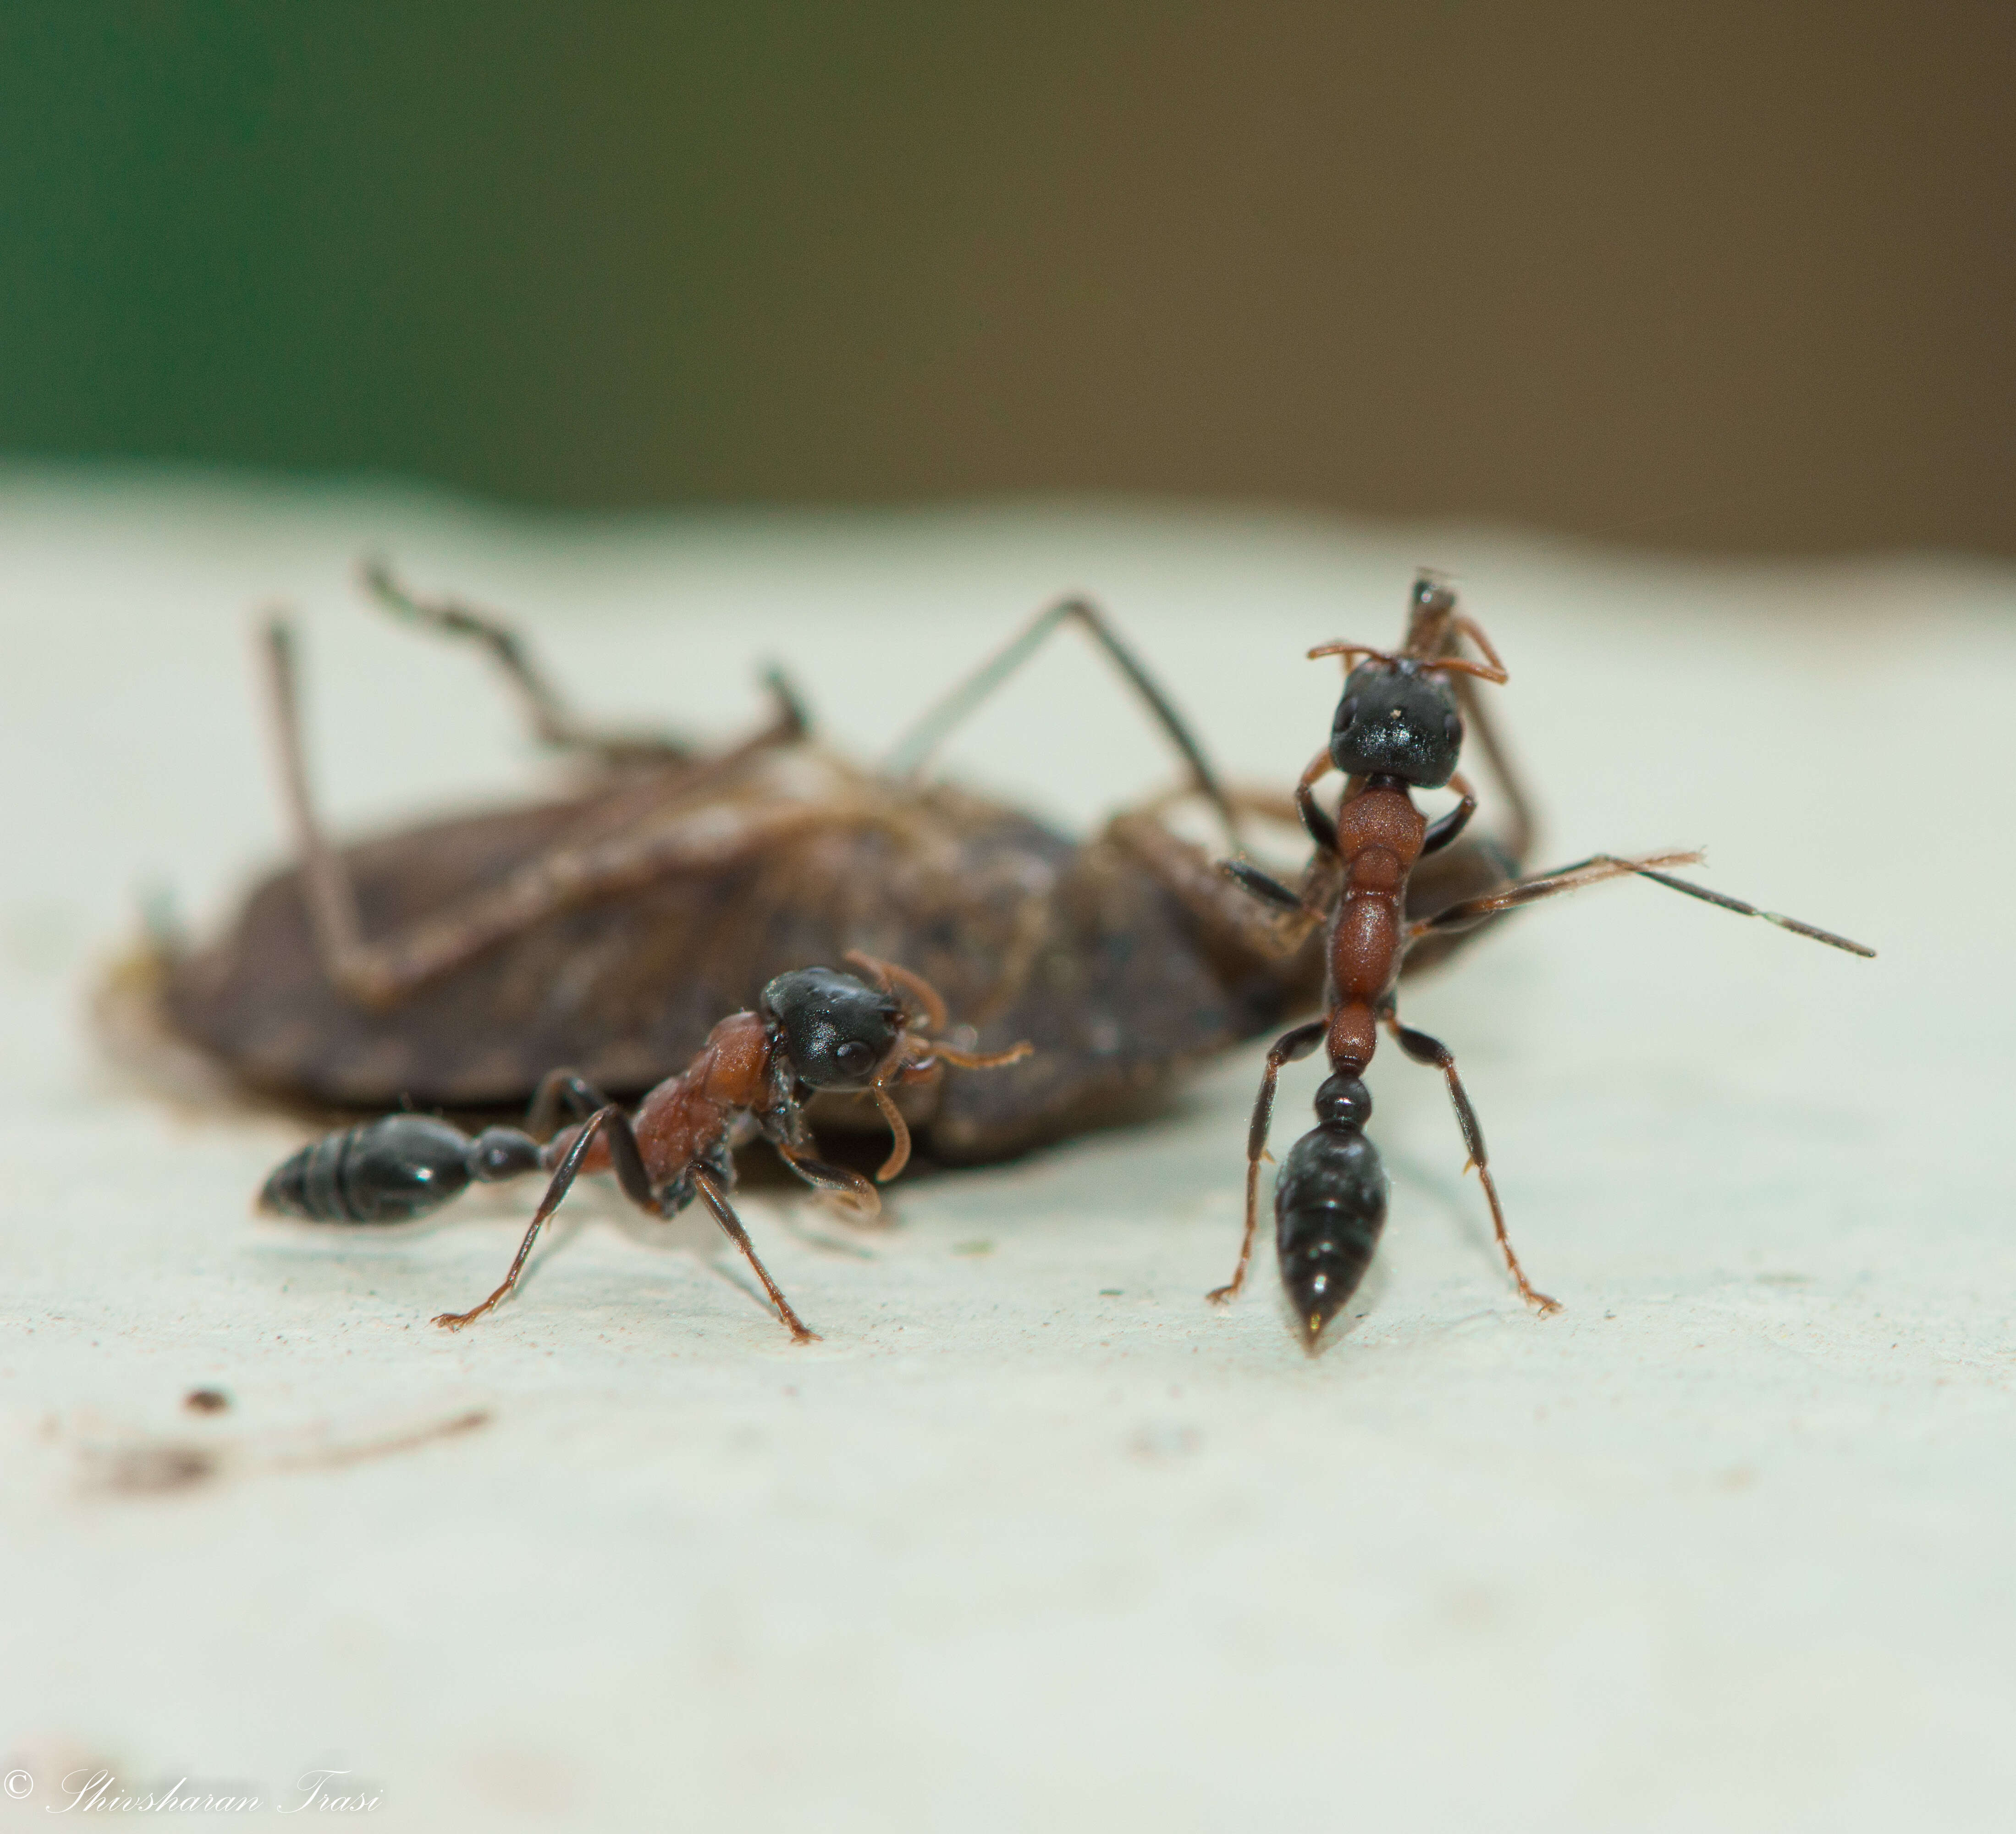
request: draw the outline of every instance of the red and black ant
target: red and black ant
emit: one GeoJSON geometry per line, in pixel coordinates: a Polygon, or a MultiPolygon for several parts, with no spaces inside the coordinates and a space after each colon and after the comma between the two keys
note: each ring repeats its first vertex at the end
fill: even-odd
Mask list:
{"type": "Polygon", "coordinates": [[[880,1207],[874,1187],[857,1173],[820,1161],[801,1109],[815,1091],[866,1092],[883,1112],[895,1138],[877,1180],[894,1178],[909,1158],[909,1133],[890,1090],[932,1078],[945,1065],[987,1069],[1019,1061],[1029,1045],[982,1055],[951,1048],[940,1040],[948,1015],[938,992],[918,975],[857,953],[847,957],[877,984],[823,967],[787,971],[766,984],[755,1008],[721,1020],[688,1068],[652,1088],[631,1114],[573,1071],[553,1071],[541,1081],[525,1129],[491,1126],[473,1137],[445,1119],[406,1112],[333,1133],[291,1156],[268,1178],[260,1202],[268,1209],[318,1221],[371,1223],[409,1220],[441,1207],[474,1181],[488,1184],[544,1169],[552,1177],[505,1280],[469,1312],[437,1315],[435,1324],[457,1330],[492,1310],[515,1288],[542,1229],[580,1174],[613,1170],[625,1196],[648,1214],[669,1218],[699,1197],[748,1261],[794,1339],[813,1338],[761,1262],[728,1197],[735,1183],[733,1149],[744,1128],[759,1133],[807,1184],[841,1194],[866,1215],[880,1207]],[[574,1124],[553,1132],[563,1112],[574,1124]]]}
{"type": "Polygon", "coordinates": [[[1425,572],[1416,580],[1406,642],[1398,654],[1343,641],[1319,645],[1309,655],[1365,658],[1348,673],[1329,743],[1301,774],[1295,799],[1317,853],[1299,893],[1244,861],[1224,869],[1252,894],[1293,916],[1281,933],[1288,946],[1327,921],[1325,1014],[1282,1035],[1269,1051],[1249,1132],[1244,1238],[1233,1279],[1209,1296],[1223,1303],[1240,1289],[1251,1254],[1257,1223],[1258,1181],[1280,1068],[1324,1045],[1331,1070],[1314,1099],[1318,1125],[1290,1151],[1275,1186],[1278,1258],[1283,1281],[1311,1347],[1367,1271],[1386,1217],[1387,1184],[1377,1151],[1363,1132],[1373,1105],[1363,1079],[1382,1024],[1409,1057],[1442,1072],[1469,1156],[1485,1190],[1498,1241],[1521,1296],[1543,1313],[1559,1306],[1528,1282],[1511,1245],[1478,1119],[1447,1047],[1398,1020],[1396,988],[1406,951],[1423,939],[1456,933],[1525,904],[1615,877],[1634,875],[1867,958],[1874,950],[1803,922],[1753,906],[1658,870],[1700,861],[1695,851],[1627,859],[1599,854],[1551,873],[1511,882],[1409,921],[1404,905],[1415,863],[1454,842],[1478,806],[1470,785],[1456,769],[1464,730],[1451,676],[1503,685],[1508,676],[1488,640],[1444,584],[1425,572]],[[1456,807],[1431,823],[1414,805],[1411,792],[1447,786],[1460,797],[1456,807]],[[1348,779],[1334,820],[1315,802],[1314,786],[1333,769],[1348,779]],[[1467,637],[1483,659],[1457,654],[1467,637]]]}

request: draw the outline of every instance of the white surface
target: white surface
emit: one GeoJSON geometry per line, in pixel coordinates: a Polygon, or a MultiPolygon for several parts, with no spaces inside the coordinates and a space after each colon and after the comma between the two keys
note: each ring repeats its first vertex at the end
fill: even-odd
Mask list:
{"type": "MultiPolygon", "coordinates": [[[[6,1652],[0,1721],[38,1817],[59,1771],[101,1758],[127,1783],[236,1781],[272,1800],[302,1771],[335,1764],[383,1789],[380,1824],[419,1826],[1957,1829],[2006,1825],[2012,1788],[2011,1382],[2007,826],[2016,581],[2007,570],[1931,563],[1772,571],[1657,564],[1478,535],[1140,513],[541,526],[412,499],[14,480],[0,489],[0,737],[10,829],[0,901],[6,1652]],[[306,606],[313,743],[327,801],[351,823],[526,786],[537,768],[481,666],[372,621],[345,584],[349,560],[380,546],[418,579],[513,607],[584,704],[725,734],[754,715],[753,663],[788,658],[831,730],[870,748],[1042,597],[1082,586],[1106,598],[1237,775],[1288,779],[1326,732],[1335,672],[1298,658],[1313,640],[1392,636],[1415,560],[1452,567],[1514,672],[1502,708],[1544,799],[1546,856],[1707,842],[1712,883],[1876,942],[1865,964],[1637,885],[1532,913],[1409,1000],[1467,1073],[1528,1269],[1568,1310],[1542,1322],[1510,1292],[1435,1077],[1384,1052],[1373,1071],[1393,1214],[1360,1321],[1311,1360],[1291,1335],[1271,1266],[1228,1314],[1201,1301],[1230,1265],[1255,1050],[1223,1063],[1165,1122],[898,1191],[892,1230],[860,1241],[797,1204],[758,1194],[746,1211],[774,1271],[825,1341],[796,1349],[713,1250],[656,1247],[589,1197],[510,1308],[458,1338],[425,1321],[488,1290],[516,1242],[523,1193],[467,1202],[419,1234],[373,1241],[247,1220],[247,1194],[298,1134],[277,1119],[164,1104],[98,1059],[79,1016],[93,967],[131,935],[135,891],[158,882],[214,914],[278,841],[244,640],[253,607],[276,593],[306,606]],[[249,1447],[217,1482],[137,1500],[91,1490],[89,1450],[155,1436],[249,1447]],[[260,1465],[307,1436],[365,1437],[481,1403],[493,1424],[438,1445],[323,1471],[260,1465]],[[193,1422],[177,1403],[203,1382],[236,1396],[232,1414],[193,1422]]],[[[953,767],[1085,819],[1168,774],[1117,687],[1067,643],[975,726],[953,767]]],[[[1302,1130],[1315,1065],[1285,1086],[1276,1144],[1302,1130]]]]}

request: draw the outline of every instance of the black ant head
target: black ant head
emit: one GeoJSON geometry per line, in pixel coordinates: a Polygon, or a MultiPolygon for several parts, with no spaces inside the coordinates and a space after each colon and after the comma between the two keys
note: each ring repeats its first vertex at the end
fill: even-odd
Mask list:
{"type": "Polygon", "coordinates": [[[1334,765],[1347,776],[1383,776],[1399,778],[1416,788],[1431,789],[1445,786],[1456,769],[1464,730],[1453,690],[1445,678],[1404,658],[1397,663],[1366,661],[1350,672],[1337,709],[1329,751],[1334,765]]]}
{"type": "Polygon", "coordinates": [[[797,1079],[815,1089],[846,1091],[868,1089],[903,1035],[907,1014],[898,999],[848,975],[823,967],[789,971],[769,981],[759,998],[758,1012],[777,1031],[797,1079]]]}

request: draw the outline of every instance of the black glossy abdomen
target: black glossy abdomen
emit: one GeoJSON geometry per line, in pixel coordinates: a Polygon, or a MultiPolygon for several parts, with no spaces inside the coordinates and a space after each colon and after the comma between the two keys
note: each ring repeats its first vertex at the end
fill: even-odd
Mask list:
{"type": "Polygon", "coordinates": [[[1369,1267],[1386,1218],[1387,1180],[1377,1150],[1363,1133],[1353,1129],[1319,1127],[1298,1140],[1283,1166],[1274,1190],[1280,1274],[1298,1315],[1313,1337],[1358,1288],[1369,1267]]]}
{"type": "Polygon", "coordinates": [[[293,1155],[271,1175],[261,1195],[265,1205],[281,1213],[322,1222],[388,1223],[403,1221],[427,1213],[459,1195],[470,1181],[469,1140],[459,1129],[432,1117],[411,1113],[395,1115],[327,1135],[293,1155]]]}

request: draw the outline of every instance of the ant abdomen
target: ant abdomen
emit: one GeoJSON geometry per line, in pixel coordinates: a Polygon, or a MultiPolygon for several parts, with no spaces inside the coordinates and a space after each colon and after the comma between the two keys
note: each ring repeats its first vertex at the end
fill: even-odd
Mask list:
{"type": "Polygon", "coordinates": [[[1278,1265],[1292,1305],[1311,1344],[1360,1285],[1372,1260],[1387,1214],[1387,1180],[1378,1153],[1363,1130],[1372,1109],[1369,1094],[1359,1078],[1333,1076],[1323,1083],[1316,1101],[1319,1126],[1297,1142],[1282,1166],[1275,1188],[1278,1265]]]}
{"type": "Polygon", "coordinates": [[[382,1223],[405,1221],[427,1214],[459,1195],[473,1180],[488,1183],[540,1168],[540,1149],[530,1137],[513,1129],[493,1126],[473,1139],[445,1120],[403,1112],[333,1133],[292,1155],[272,1173],[260,1194],[261,1208],[318,1222],[382,1223]]]}

